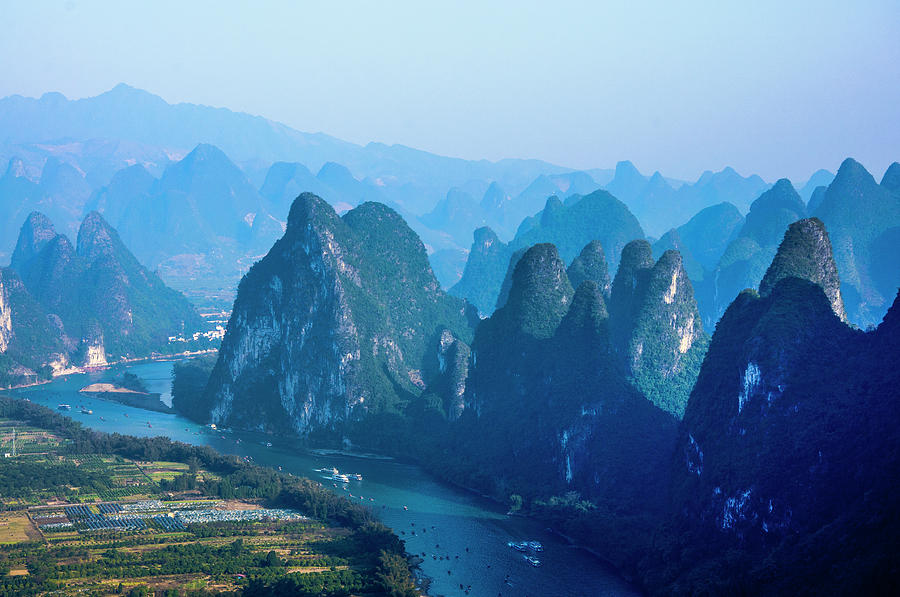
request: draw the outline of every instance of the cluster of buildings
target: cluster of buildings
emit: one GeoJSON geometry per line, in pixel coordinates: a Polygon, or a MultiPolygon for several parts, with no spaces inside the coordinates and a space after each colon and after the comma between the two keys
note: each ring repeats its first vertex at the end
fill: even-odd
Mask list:
{"type": "Polygon", "coordinates": [[[206,340],[212,342],[220,342],[224,337],[228,320],[230,316],[230,312],[223,310],[219,311],[201,312],[201,316],[211,329],[203,332],[195,332],[187,337],[182,334],[168,337],[169,343],[179,343],[196,342],[202,340],[206,340]]]}
{"type": "Polygon", "coordinates": [[[243,510],[232,510],[209,508],[219,502],[183,503],[165,503],[159,500],[144,500],[130,503],[108,503],[67,506],[63,508],[64,514],[36,515],[35,519],[48,520],[39,527],[45,531],[77,530],[84,532],[107,530],[116,530],[136,532],[155,528],[170,532],[185,530],[190,524],[205,524],[221,522],[252,522],[306,520],[308,518],[295,510],[262,508],[243,510]]]}

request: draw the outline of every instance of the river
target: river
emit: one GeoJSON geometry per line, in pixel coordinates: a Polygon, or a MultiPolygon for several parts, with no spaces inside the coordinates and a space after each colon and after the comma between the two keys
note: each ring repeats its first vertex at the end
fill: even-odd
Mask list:
{"type": "Polygon", "coordinates": [[[635,595],[640,594],[609,566],[584,550],[571,547],[533,520],[505,515],[505,507],[435,479],[420,467],[387,458],[350,456],[344,454],[309,452],[289,441],[251,433],[214,431],[179,416],[136,409],[77,393],[79,389],[91,383],[109,381],[127,370],[144,379],[151,391],[161,392],[163,401],[170,403],[171,362],[150,362],[117,367],[100,372],[72,375],[47,384],[15,390],[9,393],[55,409],[59,403],[71,404],[73,410],[63,413],[91,429],[142,436],[164,436],[187,443],[210,446],[221,452],[252,457],[257,464],[278,467],[287,472],[320,480],[327,486],[333,485],[314,469],[330,467],[363,475],[363,481],[352,481],[344,488],[339,485],[335,490],[370,504],[406,543],[408,553],[422,556],[421,571],[433,580],[429,593],[433,596],[464,596],[466,587],[470,596],[594,597],[604,595],[635,595]],[[544,551],[536,554],[543,565],[532,567],[520,553],[506,546],[508,541],[537,540],[543,543],[544,551]],[[79,412],[82,405],[94,413],[90,415],[79,412]]]}

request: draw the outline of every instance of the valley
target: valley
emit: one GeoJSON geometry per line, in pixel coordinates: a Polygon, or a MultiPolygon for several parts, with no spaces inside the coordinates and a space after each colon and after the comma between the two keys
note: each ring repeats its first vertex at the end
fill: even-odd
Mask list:
{"type": "Polygon", "coordinates": [[[506,516],[507,506],[438,480],[432,471],[399,459],[359,457],[336,450],[313,450],[294,439],[249,432],[213,430],[179,416],[140,410],[79,395],[78,390],[88,383],[114,379],[126,371],[163,383],[171,378],[172,362],[121,366],[106,371],[77,375],[38,387],[15,390],[13,396],[53,409],[61,402],[87,406],[94,414],[86,416],[77,407],[65,415],[96,431],[116,432],[141,437],[167,436],[176,441],[210,447],[223,454],[250,457],[255,464],[314,479],[342,496],[362,495],[380,519],[406,543],[406,551],[422,560],[418,566],[431,583],[430,595],[464,595],[458,584],[472,585],[471,595],[500,591],[511,594],[521,591],[576,597],[587,594],[637,595],[637,590],[618,575],[614,569],[587,552],[570,547],[566,541],[546,531],[545,524],[519,516],[506,516]],[[533,538],[544,543],[540,568],[532,567],[506,542],[533,538]],[[330,467],[362,473],[363,482],[351,481],[345,490],[314,471],[330,467]]]}
{"type": "Polygon", "coordinates": [[[0,79],[0,597],[64,595],[150,597],[496,597],[900,595],[900,142],[900,3],[883,0],[840,6],[827,3],[465,3],[119,3],[99,1],[7,2],[0,27],[4,74],[0,79]]]}

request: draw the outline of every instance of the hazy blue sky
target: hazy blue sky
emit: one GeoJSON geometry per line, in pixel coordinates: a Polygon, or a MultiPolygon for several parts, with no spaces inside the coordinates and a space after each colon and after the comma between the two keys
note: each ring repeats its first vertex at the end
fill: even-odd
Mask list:
{"type": "Polygon", "coordinates": [[[504,2],[293,2],[117,2],[0,0],[0,95],[37,95],[57,90],[72,98],[96,95],[122,81],[155,93],[172,102],[189,101],[260,114],[306,131],[322,131],[350,141],[399,143],[443,154],[471,158],[536,157],[572,167],[608,167],[621,159],[631,159],[641,170],[694,179],[702,171],[728,165],[772,179],[787,175],[801,182],[819,166],[834,170],[847,154],[857,158],[879,177],[889,163],[900,158],[900,0],[816,1],[504,2]]]}

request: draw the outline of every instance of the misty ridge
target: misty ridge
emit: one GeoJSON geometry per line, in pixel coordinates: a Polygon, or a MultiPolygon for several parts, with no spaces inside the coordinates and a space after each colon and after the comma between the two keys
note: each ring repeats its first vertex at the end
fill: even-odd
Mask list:
{"type": "Polygon", "coordinates": [[[171,105],[150,93],[121,84],[97,97],[71,101],[56,92],[35,99],[13,96],[0,100],[0,127],[4,132],[0,160],[8,164],[0,183],[4,226],[0,233],[0,254],[11,255],[20,228],[29,212],[41,211],[63,232],[73,237],[82,218],[95,209],[118,231],[139,260],[177,288],[224,281],[231,285],[283,233],[291,201],[302,192],[315,192],[342,213],[368,200],[384,203],[400,214],[422,239],[440,284],[473,303],[484,316],[493,310],[511,252],[538,242],[555,242],[568,263],[589,240],[601,240],[614,267],[623,243],[646,235],[658,257],[666,249],[679,249],[696,289],[705,326],[712,327],[740,289],[757,286],[787,224],[806,216],[820,216],[837,238],[837,256],[851,321],[864,327],[879,322],[892,298],[896,269],[889,258],[898,236],[896,207],[890,199],[900,172],[892,165],[879,185],[863,166],[850,160],[833,173],[821,168],[806,181],[767,182],[755,175],[742,176],[731,168],[704,173],[694,183],[640,173],[630,162],[622,161],[612,170],[577,171],[535,160],[470,161],[443,157],[401,146],[357,145],[321,134],[303,133],[256,116],[189,104],[171,105]],[[607,227],[622,238],[613,241],[591,225],[609,214],[581,199],[602,189],[625,206],[613,217],[630,219],[607,227]],[[492,234],[509,248],[491,247],[498,255],[494,264],[481,263],[482,236],[492,234]],[[842,197],[852,193],[859,203],[851,208],[842,197]]]}

